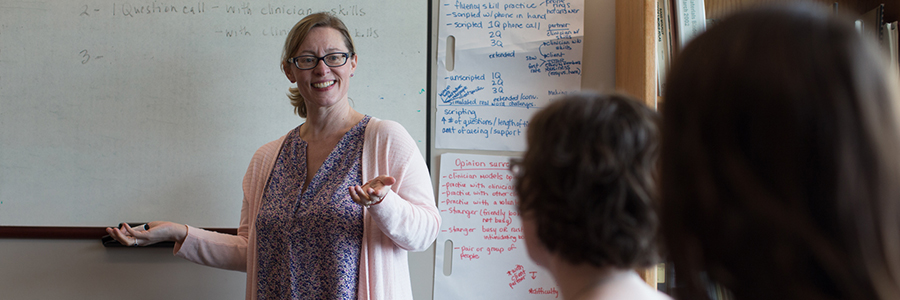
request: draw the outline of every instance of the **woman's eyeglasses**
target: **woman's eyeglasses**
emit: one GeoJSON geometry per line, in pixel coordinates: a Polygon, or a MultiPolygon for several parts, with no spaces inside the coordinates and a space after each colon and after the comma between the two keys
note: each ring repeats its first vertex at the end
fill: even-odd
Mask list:
{"type": "Polygon", "coordinates": [[[303,55],[291,58],[286,61],[293,64],[300,70],[307,70],[315,68],[318,64],[320,60],[324,62],[326,66],[333,67],[339,67],[344,65],[353,54],[354,53],[339,52],[326,54],[325,56],[319,57],[312,55],[303,55]]]}

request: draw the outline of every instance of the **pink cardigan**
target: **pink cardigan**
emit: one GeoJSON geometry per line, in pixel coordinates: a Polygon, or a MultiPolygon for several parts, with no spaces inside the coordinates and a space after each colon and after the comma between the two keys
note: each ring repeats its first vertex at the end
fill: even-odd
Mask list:
{"type": "MultiPolygon", "coordinates": [[[[362,164],[363,183],[380,175],[389,175],[398,179],[383,202],[363,210],[364,230],[360,261],[358,299],[363,300],[392,299],[412,299],[407,251],[424,251],[433,243],[440,229],[441,218],[435,203],[432,182],[424,161],[415,143],[404,128],[396,122],[372,118],[366,128],[362,164]]],[[[203,265],[246,272],[247,276],[246,299],[257,299],[257,283],[258,271],[256,237],[256,219],[267,180],[283,141],[284,136],[259,148],[253,157],[243,181],[244,198],[237,235],[223,234],[190,227],[184,243],[177,243],[174,250],[175,255],[203,265]]]]}

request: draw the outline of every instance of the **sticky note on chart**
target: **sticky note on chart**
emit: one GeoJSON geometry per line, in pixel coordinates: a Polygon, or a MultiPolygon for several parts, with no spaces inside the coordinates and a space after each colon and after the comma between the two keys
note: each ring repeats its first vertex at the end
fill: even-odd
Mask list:
{"type": "Polygon", "coordinates": [[[438,205],[442,218],[442,227],[437,239],[435,273],[434,300],[476,299],[558,299],[559,293],[550,273],[533,263],[527,253],[521,223],[516,207],[517,198],[513,186],[513,176],[509,169],[509,156],[499,156],[446,153],[441,156],[438,205]]]}

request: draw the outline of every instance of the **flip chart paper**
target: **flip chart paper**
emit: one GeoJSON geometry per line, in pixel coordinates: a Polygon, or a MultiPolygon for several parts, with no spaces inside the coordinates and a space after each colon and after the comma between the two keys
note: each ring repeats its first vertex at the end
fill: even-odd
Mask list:
{"type": "Polygon", "coordinates": [[[488,1],[442,0],[440,5],[435,140],[435,148],[524,151],[524,135],[531,115],[555,97],[580,90],[583,43],[583,1],[548,0],[542,1],[488,1]],[[448,53],[448,37],[455,52],[448,53]],[[448,65],[448,55],[452,55],[452,65],[448,65]]]}
{"type": "Polygon", "coordinates": [[[442,227],[437,239],[434,294],[434,300],[479,299],[558,299],[559,293],[551,274],[533,263],[528,255],[516,206],[517,197],[514,192],[512,174],[509,170],[509,156],[498,156],[445,153],[441,158],[438,204],[442,218],[442,227]],[[445,247],[449,241],[452,245],[449,252],[445,247]]]}

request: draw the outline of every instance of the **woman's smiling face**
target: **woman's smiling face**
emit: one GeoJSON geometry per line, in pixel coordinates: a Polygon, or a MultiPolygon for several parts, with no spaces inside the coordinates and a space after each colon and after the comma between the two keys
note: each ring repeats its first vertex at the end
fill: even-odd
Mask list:
{"type": "MultiPolygon", "coordinates": [[[[296,83],[300,93],[304,98],[309,111],[322,107],[329,107],[341,101],[347,101],[349,84],[349,79],[355,70],[357,59],[356,55],[352,54],[344,65],[336,67],[328,67],[323,60],[317,61],[317,65],[312,69],[306,70],[301,70],[291,63],[285,65],[285,73],[290,81],[296,83]]],[[[338,30],[328,27],[314,27],[308,34],[298,49],[292,56],[310,55],[318,58],[334,53],[344,53],[349,52],[344,38],[338,30]]]]}

